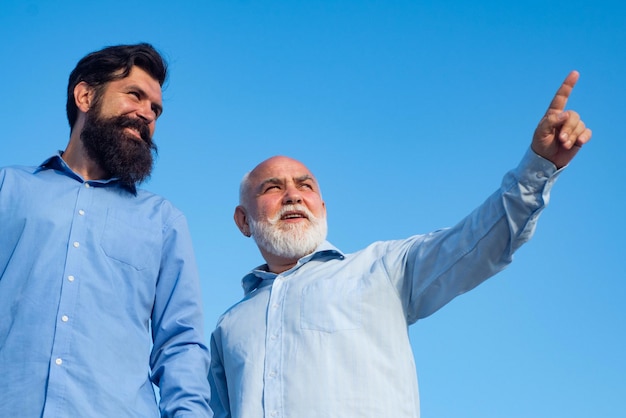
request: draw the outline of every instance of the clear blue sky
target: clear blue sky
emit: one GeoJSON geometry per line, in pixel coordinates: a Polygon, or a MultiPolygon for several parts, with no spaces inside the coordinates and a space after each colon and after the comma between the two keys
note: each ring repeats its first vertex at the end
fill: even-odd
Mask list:
{"type": "Polygon", "coordinates": [[[329,240],[347,253],[377,240],[401,238],[454,224],[496,188],[504,172],[515,166],[529,145],[532,132],[561,81],[574,68],[582,73],[568,107],[577,110],[594,132],[593,138],[560,178],[533,240],[519,251],[510,268],[411,328],[425,418],[475,417],[486,418],[623,417],[626,388],[626,259],[625,146],[626,3],[620,0],[556,1],[259,1],[26,1],[4,0],[0,6],[0,115],[3,131],[0,146],[0,165],[37,164],[67,143],[69,133],[64,110],[67,76],[82,55],[108,45],[148,41],[170,59],[171,77],[164,92],[165,112],[155,132],[160,151],[153,178],[144,186],[170,199],[188,215],[201,274],[208,335],[222,311],[241,298],[240,277],[262,261],[252,240],[242,237],[232,221],[240,177],[262,159],[277,154],[290,155],[306,163],[320,179],[329,214],[329,240]]]}

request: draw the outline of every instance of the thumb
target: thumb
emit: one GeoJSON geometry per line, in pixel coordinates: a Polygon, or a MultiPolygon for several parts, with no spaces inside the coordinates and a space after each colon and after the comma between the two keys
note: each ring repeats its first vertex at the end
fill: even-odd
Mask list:
{"type": "Polygon", "coordinates": [[[556,133],[565,123],[569,117],[569,112],[565,111],[564,112],[556,111],[548,111],[537,127],[536,134],[546,139],[553,139],[556,133]]]}

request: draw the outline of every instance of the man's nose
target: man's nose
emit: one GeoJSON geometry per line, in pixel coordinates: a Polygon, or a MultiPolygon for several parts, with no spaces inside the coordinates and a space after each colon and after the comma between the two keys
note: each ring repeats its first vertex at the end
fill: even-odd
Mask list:
{"type": "Polygon", "coordinates": [[[302,201],[302,196],[299,190],[295,187],[288,187],[286,190],[283,200],[284,205],[285,204],[294,204],[301,203],[302,201]]]}
{"type": "Polygon", "coordinates": [[[139,118],[146,122],[146,124],[151,124],[156,121],[157,116],[150,102],[148,101],[142,101],[136,113],[139,118]]]}

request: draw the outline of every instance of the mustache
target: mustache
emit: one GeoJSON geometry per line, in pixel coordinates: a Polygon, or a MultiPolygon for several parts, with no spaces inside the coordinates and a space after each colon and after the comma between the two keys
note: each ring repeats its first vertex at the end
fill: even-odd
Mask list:
{"type": "Polygon", "coordinates": [[[313,214],[306,206],[299,204],[295,205],[291,204],[293,205],[289,205],[283,206],[271,219],[270,217],[269,221],[272,225],[279,221],[282,217],[288,213],[293,212],[299,212],[303,214],[311,221],[316,221],[317,219],[313,214]]]}

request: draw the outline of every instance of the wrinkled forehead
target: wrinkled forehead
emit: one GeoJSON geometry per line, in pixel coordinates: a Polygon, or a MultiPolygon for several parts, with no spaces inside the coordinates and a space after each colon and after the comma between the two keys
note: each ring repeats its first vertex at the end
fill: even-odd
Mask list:
{"type": "Polygon", "coordinates": [[[296,179],[309,178],[315,180],[315,178],[309,169],[302,163],[294,159],[286,157],[273,157],[259,164],[256,168],[252,170],[249,176],[250,182],[253,187],[273,179],[283,181],[290,181],[296,179]]]}

